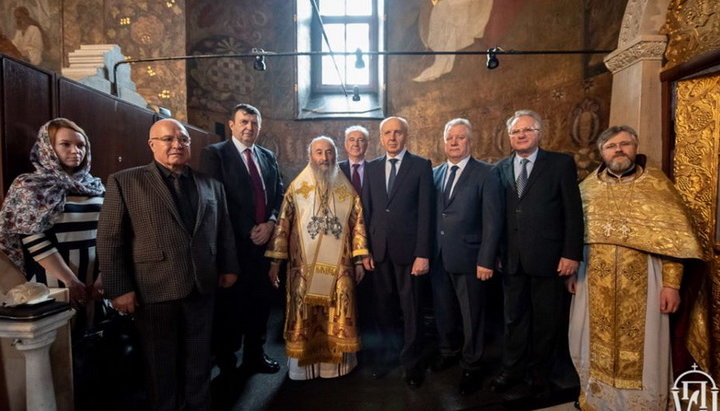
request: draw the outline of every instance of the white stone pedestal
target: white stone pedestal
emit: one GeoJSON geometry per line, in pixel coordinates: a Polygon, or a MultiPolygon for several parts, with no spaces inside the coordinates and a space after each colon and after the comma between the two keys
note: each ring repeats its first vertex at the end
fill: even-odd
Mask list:
{"type": "Polygon", "coordinates": [[[35,321],[22,321],[0,320],[0,338],[14,338],[13,345],[24,356],[26,377],[26,401],[27,411],[53,411],[57,410],[50,360],[49,349],[56,337],[57,329],[65,325],[74,314],[74,310],[70,309],[35,321]]]}

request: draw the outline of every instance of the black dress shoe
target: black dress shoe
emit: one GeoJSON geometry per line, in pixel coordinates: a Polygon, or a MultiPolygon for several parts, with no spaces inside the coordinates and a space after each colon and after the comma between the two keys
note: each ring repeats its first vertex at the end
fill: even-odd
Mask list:
{"type": "Polygon", "coordinates": [[[243,371],[250,374],[260,373],[271,374],[278,372],[280,370],[280,366],[278,362],[265,354],[263,356],[257,359],[248,362],[244,360],[242,366],[243,371]]]}
{"type": "Polygon", "coordinates": [[[467,395],[471,394],[479,389],[480,385],[480,375],[479,371],[464,370],[459,385],[459,393],[462,395],[467,395]]]}
{"type": "Polygon", "coordinates": [[[490,391],[501,393],[506,391],[514,386],[518,385],[522,380],[518,377],[514,377],[506,373],[502,372],[491,381],[490,386],[490,391]]]}
{"type": "Polygon", "coordinates": [[[441,356],[436,357],[431,366],[431,370],[435,372],[439,372],[449,368],[458,363],[458,356],[445,356],[439,355],[441,356]]]}

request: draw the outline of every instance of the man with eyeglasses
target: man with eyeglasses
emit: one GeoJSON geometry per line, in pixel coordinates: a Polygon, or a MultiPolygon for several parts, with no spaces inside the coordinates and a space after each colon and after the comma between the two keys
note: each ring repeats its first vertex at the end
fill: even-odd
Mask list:
{"type": "MultiPolygon", "coordinates": [[[[598,136],[597,145],[604,163],[580,184],[586,223],[585,248],[587,259],[576,274],[568,278],[568,290],[574,294],[570,318],[570,352],[580,378],[581,392],[579,402],[582,409],[666,409],[672,377],[670,342],[670,315],[678,310],[681,300],[679,291],[683,275],[683,259],[702,259],[702,251],[695,235],[685,207],[671,181],[657,168],[647,165],[645,156],[637,153],[638,134],[629,126],[612,126],[598,136]]],[[[708,340],[699,333],[691,332],[689,347],[706,347],[708,340]]],[[[690,324],[703,324],[696,316],[690,320],[690,324]]]]}
{"type": "Polygon", "coordinates": [[[230,375],[235,373],[237,360],[235,352],[243,345],[242,371],[246,374],[279,372],[280,364],[264,352],[267,324],[272,300],[275,293],[267,278],[270,261],[264,254],[278,217],[284,191],[278,162],[273,152],[257,144],[262,124],[262,116],[257,108],[248,104],[237,104],[231,112],[228,124],[233,136],[228,140],[205,147],[201,153],[201,170],[223,183],[227,194],[228,207],[236,240],[236,250],[242,273],[237,284],[226,290],[221,290],[217,297],[214,333],[214,347],[215,361],[223,374],[230,375]]]}
{"type": "Polygon", "coordinates": [[[222,184],[188,167],[191,140],[185,127],[175,119],[163,119],[152,125],[148,142],[155,160],[148,165],[124,170],[108,177],[105,200],[98,224],[97,243],[98,258],[103,278],[105,296],[119,312],[134,314],[147,368],[147,392],[153,410],[210,409],[211,327],[216,287],[231,287],[236,280],[239,269],[235,253],[234,242],[222,184]]]}
{"type": "Polygon", "coordinates": [[[563,324],[564,278],[575,273],[582,258],[583,230],[583,217],[575,163],[569,155],[539,149],[542,132],[541,116],[532,110],[519,110],[506,123],[513,154],[499,162],[497,166],[504,189],[506,202],[506,220],[503,253],[503,275],[505,339],[503,347],[502,371],[491,381],[491,391],[503,392],[521,383],[528,376],[531,390],[540,397],[547,397],[552,389],[549,378],[554,364],[554,350],[563,324]]]}

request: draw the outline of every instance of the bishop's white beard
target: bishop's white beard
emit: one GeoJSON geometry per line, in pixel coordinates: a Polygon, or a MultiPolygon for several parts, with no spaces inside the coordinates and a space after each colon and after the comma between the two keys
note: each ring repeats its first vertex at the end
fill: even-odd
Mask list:
{"type": "Polygon", "coordinates": [[[617,175],[621,175],[625,172],[631,169],[634,163],[629,157],[623,155],[621,156],[615,156],[608,162],[607,167],[613,174],[617,175]]]}
{"type": "Polygon", "coordinates": [[[323,169],[312,161],[311,160],[310,164],[318,189],[319,193],[323,194],[327,193],[329,188],[334,184],[338,175],[338,170],[337,163],[335,163],[326,170],[323,169]]]}

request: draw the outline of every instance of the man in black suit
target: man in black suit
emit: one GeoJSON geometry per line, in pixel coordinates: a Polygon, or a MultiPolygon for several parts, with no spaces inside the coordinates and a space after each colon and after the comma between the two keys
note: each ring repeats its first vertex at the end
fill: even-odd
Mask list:
{"type": "Polygon", "coordinates": [[[126,169],[108,177],[106,197],[98,224],[97,248],[105,295],[117,310],[124,313],[134,313],[147,367],[148,385],[147,393],[154,410],[176,410],[181,409],[208,410],[210,406],[211,328],[215,287],[231,287],[237,278],[238,266],[223,186],[216,181],[188,167],[191,140],[184,126],[175,119],[163,119],[154,124],[150,130],[149,143],[155,160],[147,166],[126,169]]]}
{"type": "Polygon", "coordinates": [[[440,371],[455,363],[460,355],[463,373],[459,386],[460,394],[473,393],[479,386],[480,361],[483,353],[485,309],[485,281],[492,277],[503,225],[503,198],[499,180],[491,165],[471,158],[472,125],[467,119],[455,119],[446,123],[444,131],[444,147],[447,160],[433,170],[436,201],[436,246],[431,277],[440,354],[433,366],[434,371],[440,371]]]}
{"type": "Polygon", "coordinates": [[[400,354],[400,361],[405,371],[406,382],[412,387],[421,386],[424,376],[424,367],[422,363],[422,320],[420,311],[422,294],[423,277],[429,270],[429,259],[432,247],[433,203],[432,168],[429,160],[410,153],[405,147],[409,129],[406,119],[398,117],[388,117],[380,123],[380,141],[388,154],[367,163],[362,197],[369,229],[369,238],[375,272],[373,276],[377,318],[385,351],[372,375],[377,378],[384,376],[390,369],[400,338],[396,330],[399,304],[403,319],[404,340],[400,354]]]}
{"type": "Polygon", "coordinates": [[[506,223],[503,265],[505,339],[502,371],[491,383],[491,389],[501,392],[521,382],[528,370],[532,389],[538,394],[547,395],[550,386],[548,378],[554,364],[554,349],[561,331],[564,278],[575,273],[582,258],[583,236],[583,211],[577,181],[576,166],[571,156],[539,149],[539,143],[542,132],[542,123],[539,114],[529,110],[520,110],[507,120],[507,130],[514,153],[497,164],[506,199],[506,223]]]}
{"type": "Polygon", "coordinates": [[[234,371],[237,361],[235,354],[242,341],[243,349],[242,369],[248,373],[275,373],[280,369],[279,363],[266,355],[263,348],[273,289],[266,276],[269,269],[269,261],[264,255],[267,243],[273,231],[283,197],[283,187],[278,164],[275,156],[271,151],[256,144],[261,127],[262,118],[258,109],[248,104],[238,104],[233,110],[228,124],[232,132],[232,139],[207,146],[201,153],[201,169],[222,183],[227,194],[229,211],[236,240],[238,259],[241,265],[242,275],[235,286],[218,294],[215,319],[214,348],[216,363],[223,372],[234,371]]]}
{"type": "Polygon", "coordinates": [[[355,188],[359,195],[362,193],[362,184],[364,180],[365,172],[365,166],[367,163],[365,156],[369,143],[369,132],[365,127],[358,125],[348,127],[345,131],[345,136],[344,147],[348,155],[348,160],[343,160],[338,162],[338,166],[355,188]]]}

